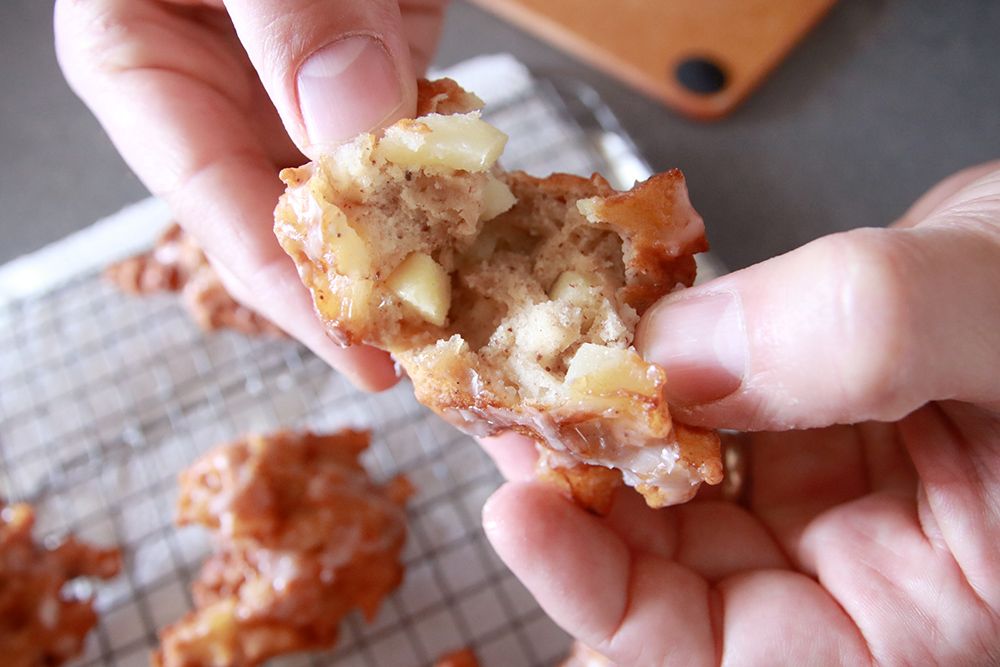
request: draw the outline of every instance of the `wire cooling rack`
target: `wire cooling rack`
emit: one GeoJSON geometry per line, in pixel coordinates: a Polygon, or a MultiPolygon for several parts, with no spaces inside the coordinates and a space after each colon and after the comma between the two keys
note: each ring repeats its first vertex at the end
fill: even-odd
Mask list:
{"type": "MultiPolygon", "coordinates": [[[[177,473],[209,447],[251,431],[267,432],[280,427],[308,427],[319,431],[351,425],[373,429],[374,439],[365,461],[376,480],[405,472],[419,491],[410,504],[405,581],[369,626],[355,614],[346,620],[335,651],[274,661],[276,665],[353,665],[388,667],[428,665],[442,652],[471,646],[486,666],[550,665],[566,652],[570,640],[541,611],[484,540],[479,519],[482,504],[501,479],[477,445],[415,403],[408,383],[376,396],[358,392],[299,344],[285,340],[252,339],[234,333],[202,334],[170,295],[140,299],[122,295],[91,272],[41,295],[0,306],[0,493],[12,500],[32,502],[38,511],[38,533],[53,541],[69,531],[98,544],[119,544],[125,555],[124,573],[111,583],[95,587],[100,624],[90,636],[80,665],[146,666],[158,629],[181,616],[191,605],[189,585],[210,545],[201,529],[172,526],[177,473]]],[[[504,165],[537,173],[601,171],[624,187],[649,172],[609,111],[588,89],[537,80],[522,95],[487,110],[486,118],[510,135],[504,165]]]]}

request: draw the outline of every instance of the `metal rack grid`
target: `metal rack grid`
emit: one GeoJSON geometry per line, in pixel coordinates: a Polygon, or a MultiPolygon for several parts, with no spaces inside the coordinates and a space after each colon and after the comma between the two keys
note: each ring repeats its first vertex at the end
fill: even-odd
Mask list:
{"type": "MultiPolygon", "coordinates": [[[[340,665],[387,666],[428,665],[443,652],[465,646],[473,648],[484,665],[548,665],[564,654],[570,639],[548,619],[487,545],[478,521],[481,505],[501,479],[477,445],[415,403],[408,383],[376,396],[358,392],[299,344],[284,340],[252,339],[234,333],[202,334],[170,295],[138,300],[121,294],[90,273],[37,297],[0,306],[0,493],[13,500],[32,502],[38,511],[38,532],[51,540],[69,531],[98,544],[118,544],[126,555],[123,575],[95,589],[100,621],[78,665],[146,665],[158,630],[190,608],[189,584],[209,546],[203,530],[172,526],[176,474],[207,448],[250,431],[268,431],[285,426],[331,429],[348,425],[372,428],[375,437],[365,461],[376,480],[405,472],[419,491],[410,504],[405,581],[370,626],[355,615],[348,618],[335,651],[274,661],[275,665],[340,665]]],[[[486,118],[510,135],[504,165],[534,172],[616,173],[645,167],[606,109],[590,92],[539,81],[524,95],[487,111],[486,118]]]]}

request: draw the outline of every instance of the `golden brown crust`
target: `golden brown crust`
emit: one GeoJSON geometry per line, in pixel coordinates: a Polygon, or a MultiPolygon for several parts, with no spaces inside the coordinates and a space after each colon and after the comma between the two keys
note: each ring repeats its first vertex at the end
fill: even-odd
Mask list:
{"type": "Polygon", "coordinates": [[[418,80],[418,95],[416,109],[416,116],[423,116],[432,113],[436,113],[445,115],[466,112],[481,109],[484,102],[477,96],[463,89],[453,80],[449,78],[441,78],[434,80],[422,79],[418,80]]]}
{"type": "Polygon", "coordinates": [[[343,617],[356,608],[373,619],[384,597],[399,585],[403,570],[399,557],[406,536],[403,507],[413,488],[401,476],[384,485],[371,484],[358,458],[368,443],[368,433],[350,430],[330,435],[282,432],[267,436],[255,436],[211,450],[180,475],[179,524],[200,523],[216,533],[217,550],[203,566],[193,587],[196,609],[161,633],[161,647],[154,660],[165,667],[210,666],[248,667],[285,653],[329,647],[335,643],[343,617]]]}
{"type": "Polygon", "coordinates": [[[71,537],[52,549],[37,546],[32,537],[34,511],[26,504],[8,505],[0,498],[0,653],[4,664],[14,666],[59,665],[81,654],[86,635],[96,625],[97,617],[90,599],[77,599],[66,591],[66,583],[82,577],[112,578],[121,570],[121,555],[118,549],[100,549],[82,543],[71,537]]]}
{"type": "Polygon", "coordinates": [[[622,485],[622,475],[619,470],[583,464],[564,466],[550,464],[547,460],[546,451],[541,451],[538,469],[539,479],[557,486],[579,506],[598,515],[607,515],[611,508],[615,493],[622,485]]]}
{"type": "Polygon", "coordinates": [[[709,250],[702,226],[692,224],[683,175],[678,169],[672,169],[638,184],[631,190],[606,196],[594,205],[595,218],[623,235],[628,241],[625,260],[630,274],[625,296],[628,303],[641,315],[650,305],[679,284],[690,286],[694,281],[696,270],[694,254],[709,250]]]}
{"type": "Polygon", "coordinates": [[[673,421],[676,438],[681,444],[680,452],[683,460],[691,467],[698,470],[705,482],[713,485],[721,483],[723,476],[723,468],[720,451],[721,445],[718,433],[713,430],[684,424],[675,420],[673,421]]]}
{"type": "Polygon", "coordinates": [[[232,329],[248,335],[284,336],[283,332],[264,317],[236,301],[227,291],[201,249],[193,239],[176,224],[171,224],[150,251],[127,259],[107,267],[105,277],[126,293],[140,295],[162,292],[179,292],[186,310],[202,330],[209,332],[225,329],[232,329]]]}

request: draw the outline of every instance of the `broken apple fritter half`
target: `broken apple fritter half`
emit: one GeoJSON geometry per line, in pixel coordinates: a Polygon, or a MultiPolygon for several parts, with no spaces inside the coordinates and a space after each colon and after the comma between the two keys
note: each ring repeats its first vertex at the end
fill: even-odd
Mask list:
{"type": "Polygon", "coordinates": [[[702,482],[719,483],[722,473],[717,434],[673,422],[663,392],[664,370],[645,361],[633,347],[636,326],[642,313],[661,296],[694,282],[694,254],[707,249],[702,221],[690,204],[682,174],[675,169],[655,176],[626,192],[617,192],[599,175],[585,178],[560,173],[541,179],[519,172],[504,172],[497,164],[507,137],[479,117],[480,101],[449,80],[421,83],[420,117],[401,120],[378,134],[364,134],[324,155],[320,160],[280,173],[287,188],[277,207],[275,233],[313,295],[315,309],[331,337],[342,344],[367,343],[390,351],[413,381],[417,398],[458,427],[481,437],[514,429],[539,443],[541,475],[561,484],[582,506],[607,512],[613,491],[623,480],[655,507],[688,501],[702,482]]]}

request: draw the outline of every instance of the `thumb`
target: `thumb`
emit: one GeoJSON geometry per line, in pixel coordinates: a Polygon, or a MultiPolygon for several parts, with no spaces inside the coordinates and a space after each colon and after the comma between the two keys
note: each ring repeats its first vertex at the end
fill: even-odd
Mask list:
{"type": "Polygon", "coordinates": [[[227,0],[225,4],[241,41],[293,141],[309,158],[315,158],[323,148],[414,113],[416,97],[416,82],[397,1],[382,0],[227,0]]]}
{"type": "Polygon", "coordinates": [[[708,426],[758,430],[778,430],[874,420],[897,420],[931,400],[953,399],[984,404],[1000,402],[1000,386],[995,377],[1000,358],[1000,178],[1000,171],[975,183],[921,223],[909,229],[863,229],[825,237],[785,255],[663,299],[643,317],[638,343],[646,358],[666,368],[668,398],[684,421],[708,426]]]}

